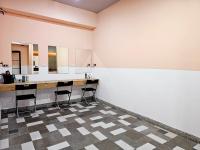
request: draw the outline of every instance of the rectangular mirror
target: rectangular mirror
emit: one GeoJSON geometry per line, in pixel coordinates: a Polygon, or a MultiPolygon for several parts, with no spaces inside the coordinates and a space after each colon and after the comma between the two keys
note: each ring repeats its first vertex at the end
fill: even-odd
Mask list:
{"type": "Polygon", "coordinates": [[[38,44],[33,44],[33,74],[38,74],[39,72],[39,55],[38,44]]]}
{"type": "Polygon", "coordinates": [[[90,68],[92,64],[92,50],[86,49],[77,49],[76,52],[76,63],[77,71],[75,72],[79,73],[83,73],[90,72],[90,68]]]}
{"type": "Polygon", "coordinates": [[[14,42],[12,43],[11,44],[11,48],[12,54],[11,52],[12,64],[12,74],[18,75],[21,74],[25,75],[28,74],[37,74],[39,71],[39,53],[38,44],[32,44],[22,43],[14,42]]]}
{"type": "Polygon", "coordinates": [[[48,46],[48,69],[49,73],[57,73],[57,50],[56,46],[48,46]]]}
{"type": "Polygon", "coordinates": [[[68,73],[69,60],[68,57],[69,59],[68,53],[68,49],[63,47],[57,47],[57,59],[58,73],[61,74],[68,73]]]}
{"type": "Polygon", "coordinates": [[[55,46],[48,46],[48,63],[49,73],[56,73],[61,74],[68,73],[68,67],[69,63],[68,58],[69,57],[68,54],[68,49],[63,47],[55,46]]]}

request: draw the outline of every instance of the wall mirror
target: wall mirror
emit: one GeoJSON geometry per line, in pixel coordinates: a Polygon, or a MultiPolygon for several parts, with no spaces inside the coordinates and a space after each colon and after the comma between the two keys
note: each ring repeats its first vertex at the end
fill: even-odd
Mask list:
{"type": "Polygon", "coordinates": [[[69,62],[68,55],[68,49],[63,47],[57,46],[48,46],[48,69],[49,73],[53,73],[64,74],[69,72],[68,69],[69,62]]]}
{"type": "Polygon", "coordinates": [[[76,62],[76,66],[77,70],[76,68],[76,73],[84,73],[89,72],[91,71],[92,59],[92,50],[86,49],[76,49],[76,59],[75,57],[76,62]]]}
{"type": "Polygon", "coordinates": [[[38,74],[39,72],[39,51],[38,44],[34,44],[24,43],[13,42],[12,44],[11,42],[11,49],[12,67],[12,74],[18,75],[20,74],[24,75],[29,74],[38,74]]]}

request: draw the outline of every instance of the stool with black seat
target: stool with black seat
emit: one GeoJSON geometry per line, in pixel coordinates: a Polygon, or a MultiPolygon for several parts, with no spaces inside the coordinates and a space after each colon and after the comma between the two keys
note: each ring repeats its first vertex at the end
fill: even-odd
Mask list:
{"type": "Polygon", "coordinates": [[[81,101],[83,101],[84,100],[86,104],[89,104],[87,100],[87,96],[86,98],[85,95],[87,93],[92,93],[92,97],[95,102],[96,100],[95,95],[97,88],[97,84],[98,86],[99,80],[97,79],[93,80],[86,80],[86,83],[84,88],[82,88],[82,94],[81,101]]]}
{"type": "Polygon", "coordinates": [[[57,105],[58,109],[59,108],[58,99],[57,100],[58,95],[68,95],[69,99],[68,100],[68,104],[70,104],[71,97],[72,91],[73,81],[69,81],[65,82],[58,82],[57,85],[57,91],[55,91],[55,101],[57,105]],[[69,89],[66,89],[67,87],[69,89]],[[63,89],[64,87],[65,89],[63,89]]]}
{"type": "Polygon", "coordinates": [[[19,112],[18,101],[31,100],[33,99],[34,101],[34,113],[36,110],[36,102],[37,88],[37,84],[18,84],[20,85],[15,85],[16,97],[16,107],[17,117],[19,117],[19,112]],[[31,92],[28,92],[29,91],[31,92]]]}

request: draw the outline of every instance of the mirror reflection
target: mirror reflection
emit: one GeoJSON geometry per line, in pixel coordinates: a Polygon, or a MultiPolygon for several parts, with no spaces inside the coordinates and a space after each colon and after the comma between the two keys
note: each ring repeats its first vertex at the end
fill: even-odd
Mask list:
{"type": "Polygon", "coordinates": [[[77,66],[76,71],[76,73],[87,73],[91,72],[92,58],[92,50],[86,49],[77,49],[76,52],[76,68],[77,66]]]}
{"type": "Polygon", "coordinates": [[[11,52],[12,58],[12,74],[18,75],[21,74],[25,75],[28,74],[37,74],[39,71],[39,53],[38,44],[29,44],[13,42],[11,45],[12,54],[11,52]]]}
{"type": "Polygon", "coordinates": [[[57,73],[57,51],[56,46],[48,46],[48,67],[49,73],[57,73]]]}
{"type": "Polygon", "coordinates": [[[84,49],[77,49],[76,52],[76,67],[87,67],[91,66],[92,60],[92,50],[84,49]]]}
{"type": "Polygon", "coordinates": [[[33,73],[36,74],[39,72],[39,55],[38,44],[33,44],[33,73]]]}
{"type": "Polygon", "coordinates": [[[68,73],[68,49],[63,47],[53,46],[48,46],[48,67],[49,73],[57,73],[59,74],[68,73]]]}
{"type": "Polygon", "coordinates": [[[58,62],[57,60],[58,66],[57,64],[58,68],[58,73],[62,74],[63,73],[68,73],[69,60],[68,57],[69,57],[68,54],[68,49],[63,47],[57,47],[57,54],[58,62]]]}

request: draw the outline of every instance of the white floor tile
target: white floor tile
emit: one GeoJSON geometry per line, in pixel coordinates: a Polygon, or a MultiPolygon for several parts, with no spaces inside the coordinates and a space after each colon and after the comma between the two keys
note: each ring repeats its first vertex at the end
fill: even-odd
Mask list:
{"type": "Polygon", "coordinates": [[[80,104],[75,104],[75,106],[77,106],[79,108],[83,108],[85,107],[80,104]]]}
{"type": "Polygon", "coordinates": [[[92,144],[93,145],[89,145],[84,148],[87,150],[99,150],[96,146],[92,144]]]}
{"type": "Polygon", "coordinates": [[[122,120],[118,120],[118,123],[119,121],[122,125],[123,124],[127,126],[132,125],[130,123],[126,121],[121,119],[122,120]]]}
{"type": "Polygon", "coordinates": [[[39,116],[39,114],[35,113],[31,113],[32,118],[40,117],[39,116]]]}
{"type": "Polygon", "coordinates": [[[49,124],[51,125],[46,125],[46,129],[47,128],[49,132],[52,132],[57,130],[56,126],[53,124],[49,124]]]}
{"type": "Polygon", "coordinates": [[[45,123],[42,121],[35,121],[37,122],[28,123],[27,126],[28,127],[37,125],[45,123]]]}
{"type": "Polygon", "coordinates": [[[67,119],[68,118],[74,117],[78,115],[75,114],[71,114],[63,116],[63,117],[67,119]]]}
{"type": "Polygon", "coordinates": [[[9,139],[2,139],[4,140],[0,140],[0,149],[4,149],[9,148],[9,139]]]}
{"type": "Polygon", "coordinates": [[[55,113],[47,114],[47,117],[51,117],[60,115],[60,113],[58,112],[55,113]]]}
{"type": "Polygon", "coordinates": [[[97,106],[98,105],[97,102],[91,102],[90,104],[94,106],[97,106]]]}
{"type": "Polygon", "coordinates": [[[79,110],[79,112],[86,112],[91,110],[89,109],[81,109],[83,110],[79,110]]]}
{"type": "Polygon", "coordinates": [[[184,149],[178,146],[177,146],[172,149],[174,150],[184,150],[184,149]]]}
{"type": "Polygon", "coordinates": [[[92,133],[95,137],[101,141],[105,140],[106,139],[108,138],[101,133],[102,132],[96,131],[92,133]]]}
{"type": "Polygon", "coordinates": [[[70,131],[65,128],[61,128],[63,129],[59,129],[59,131],[63,137],[71,135],[71,133],[69,132],[70,131]]]}
{"type": "Polygon", "coordinates": [[[36,114],[40,114],[38,115],[43,114],[44,114],[44,111],[42,110],[38,110],[37,109],[36,114]]]}
{"type": "Polygon", "coordinates": [[[161,144],[163,144],[167,142],[166,140],[160,137],[158,137],[158,136],[151,133],[147,135],[148,137],[156,141],[161,144]]]}
{"type": "Polygon", "coordinates": [[[105,124],[101,127],[105,129],[115,126],[115,124],[111,122],[106,124],[105,124]]]}
{"type": "Polygon", "coordinates": [[[90,109],[97,107],[93,105],[92,106],[88,106],[85,108],[90,109]]]}
{"type": "Polygon", "coordinates": [[[64,142],[56,144],[57,145],[53,145],[49,147],[46,148],[49,150],[58,150],[63,149],[70,146],[68,142],[66,141],[64,141],[64,142]]]}
{"type": "Polygon", "coordinates": [[[76,112],[78,110],[72,107],[68,109],[72,112],[76,112]]]}
{"type": "Polygon", "coordinates": [[[81,118],[76,118],[75,121],[79,123],[80,124],[82,124],[86,122],[81,118]]]}
{"type": "Polygon", "coordinates": [[[119,116],[119,119],[125,119],[131,117],[131,116],[127,114],[128,115],[125,115],[119,116]]]}
{"type": "Polygon", "coordinates": [[[21,144],[22,150],[35,150],[34,146],[32,141],[30,142],[29,142],[21,144]]]}
{"type": "Polygon", "coordinates": [[[66,117],[60,116],[58,117],[57,118],[59,122],[63,122],[68,121],[64,118],[66,117]]]}
{"type": "Polygon", "coordinates": [[[8,118],[3,118],[5,119],[1,119],[0,122],[1,124],[6,123],[8,123],[8,118]]]}
{"type": "Polygon", "coordinates": [[[94,123],[90,125],[94,128],[97,127],[101,127],[105,129],[115,126],[115,124],[111,122],[106,124],[107,123],[101,122],[96,122],[98,123],[94,123]]]}
{"type": "Polygon", "coordinates": [[[197,150],[200,150],[200,144],[198,144],[193,147],[193,148],[197,150]]]}
{"type": "Polygon", "coordinates": [[[106,109],[110,109],[112,107],[108,106],[103,107],[106,109]]]}
{"type": "Polygon", "coordinates": [[[42,137],[39,131],[35,131],[37,132],[32,132],[31,131],[30,136],[32,140],[32,141],[41,139],[42,137]]]}
{"type": "Polygon", "coordinates": [[[21,123],[26,121],[25,120],[24,117],[19,117],[21,118],[17,118],[16,121],[17,123],[21,123]]]}
{"type": "Polygon", "coordinates": [[[134,131],[141,132],[145,130],[149,128],[148,127],[141,125],[143,126],[139,126],[133,129],[136,130],[134,131]]]}
{"type": "Polygon", "coordinates": [[[111,134],[116,135],[126,132],[126,130],[122,128],[121,128],[111,131],[111,134]]]}
{"type": "Polygon", "coordinates": [[[175,138],[177,135],[171,132],[169,132],[165,134],[167,137],[171,138],[175,138]]]}
{"type": "Polygon", "coordinates": [[[137,148],[136,150],[152,150],[156,148],[155,146],[149,143],[147,143],[137,148]]]}
{"type": "Polygon", "coordinates": [[[98,112],[102,112],[100,113],[105,114],[115,115],[118,114],[110,110],[109,111],[101,110],[98,112]]]}
{"type": "Polygon", "coordinates": [[[54,107],[50,108],[47,109],[49,110],[55,110],[60,108],[54,107]]]}
{"type": "Polygon", "coordinates": [[[134,148],[122,140],[119,140],[114,143],[116,144],[124,150],[134,150],[134,148]]]}
{"type": "Polygon", "coordinates": [[[91,117],[90,120],[95,121],[93,120],[98,120],[104,118],[101,116],[97,116],[95,117],[91,117]]]}
{"type": "Polygon", "coordinates": [[[87,135],[91,133],[86,129],[87,128],[82,127],[76,129],[83,135],[87,135]]]}
{"type": "Polygon", "coordinates": [[[8,125],[3,125],[5,126],[1,126],[1,129],[7,129],[8,127],[8,125]]]}
{"type": "Polygon", "coordinates": [[[99,127],[101,127],[106,123],[103,122],[99,122],[95,123],[91,124],[91,125],[93,128],[101,126],[99,127]]]}

